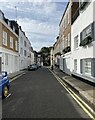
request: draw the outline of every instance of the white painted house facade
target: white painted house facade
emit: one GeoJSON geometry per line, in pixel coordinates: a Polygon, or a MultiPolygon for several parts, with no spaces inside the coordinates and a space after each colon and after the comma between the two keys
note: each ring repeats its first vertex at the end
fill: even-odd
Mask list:
{"type": "MultiPolygon", "coordinates": [[[[71,47],[72,45],[71,50],[72,54],[71,55],[71,71],[73,74],[83,78],[89,81],[91,81],[95,83],[95,11],[94,13],[95,9],[95,0],[94,0],[90,2],[86,2],[86,4],[82,3],[80,3],[80,5],[84,4],[80,10],[79,13],[79,15],[72,25],[71,30],[71,47]],[[86,45],[85,44],[86,42],[90,42],[86,45]]],[[[83,0],[82,1],[83,3],[83,0]]]]}
{"type": "Polygon", "coordinates": [[[21,27],[19,27],[19,69],[22,70],[27,68],[31,63],[31,44],[27,37],[26,38],[25,32],[22,31],[21,27]]]}

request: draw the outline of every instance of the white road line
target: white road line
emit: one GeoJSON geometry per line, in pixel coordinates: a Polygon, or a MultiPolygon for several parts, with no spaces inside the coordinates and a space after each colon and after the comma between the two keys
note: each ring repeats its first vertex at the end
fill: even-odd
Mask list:
{"type": "Polygon", "coordinates": [[[10,82],[11,82],[15,80],[25,74],[26,73],[23,73],[19,75],[10,80],[10,82]]]}
{"type": "Polygon", "coordinates": [[[9,93],[9,95],[5,98],[9,98],[11,95],[11,93],[9,93]]]}

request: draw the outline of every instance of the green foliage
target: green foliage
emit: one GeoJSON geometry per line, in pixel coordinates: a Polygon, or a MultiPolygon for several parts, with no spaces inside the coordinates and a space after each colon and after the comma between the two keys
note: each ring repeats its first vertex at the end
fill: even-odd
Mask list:
{"type": "Polygon", "coordinates": [[[71,49],[69,45],[68,48],[67,46],[64,50],[63,48],[63,52],[64,54],[71,51],[71,49]]]}
{"type": "Polygon", "coordinates": [[[89,36],[80,42],[80,46],[85,46],[91,43],[92,42],[92,38],[89,36]]]}
{"type": "Polygon", "coordinates": [[[39,50],[39,54],[40,52],[43,59],[43,64],[46,65],[50,65],[50,52],[52,47],[42,47],[40,51],[39,50]]]}
{"type": "Polygon", "coordinates": [[[55,55],[56,58],[57,55],[61,56],[62,55],[61,52],[57,52],[55,55]]]}

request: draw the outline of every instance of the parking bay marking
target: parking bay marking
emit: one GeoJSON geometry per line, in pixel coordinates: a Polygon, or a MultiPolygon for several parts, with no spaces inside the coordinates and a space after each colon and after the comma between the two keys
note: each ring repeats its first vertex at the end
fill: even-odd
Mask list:
{"type": "Polygon", "coordinates": [[[70,88],[67,87],[67,85],[54,72],[49,69],[49,70],[65,89],[73,98],[79,105],[88,114],[89,117],[92,118],[93,120],[95,120],[95,117],[92,115],[94,113],[93,109],[91,109],[92,108],[85,103],[81,98],[71,90],[70,88]],[[89,112],[89,111],[91,111],[89,112]],[[90,113],[90,112],[92,112],[90,113]]]}

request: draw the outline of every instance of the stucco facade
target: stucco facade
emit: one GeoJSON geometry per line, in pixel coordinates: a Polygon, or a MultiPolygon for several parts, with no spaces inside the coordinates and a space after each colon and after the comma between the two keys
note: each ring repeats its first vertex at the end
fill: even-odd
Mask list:
{"type": "Polygon", "coordinates": [[[71,50],[72,54],[71,55],[71,72],[76,75],[90,81],[95,82],[95,19],[94,15],[95,5],[95,1],[93,2],[89,3],[85,6],[83,10],[80,10],[80,13],[78,17],[72,25],[71,30],[71,36],[72,34],[71,41],[71,47],[72,45],[71,50]],[[92,40],[93,41],[89,44],[84,46],[80,46],[81,41],[83,40],[83,36],[85,36],[84,32],[88,32],[85,34],[91,34],[92,40]],[[78,45],[76,49],[75,45],[75,39],[77,35],[78,45]]]}

